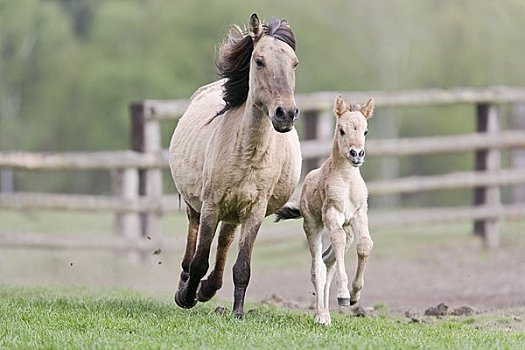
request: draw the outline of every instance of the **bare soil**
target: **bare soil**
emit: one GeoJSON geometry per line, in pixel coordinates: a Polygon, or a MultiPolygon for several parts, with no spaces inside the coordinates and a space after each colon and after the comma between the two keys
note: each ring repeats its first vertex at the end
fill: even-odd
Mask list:
{"type": "MultiPolygon", "coordinates": [[[[419,313],[443,303],[450,308],[450,312],[468,313],[470,309],[479,312],[513,308],[521,308],[525,306],[525,231],[516,239],[502,238],[501,247],[489,251],[484,247],[480,238],[469,234],[450,240],[430,240],[410,247],[410,242],[406,243],[409,251],[395,247],[389,252],[388,247],[380,247],[383,243],[389,246],[391,242],[383,236],[375,238],[374,251],[378,251],[377,255],[372,254],[367,265],[365,276],[365,284],[359,304],[366,309],[375,306],[386,307],[393,312],[415,312],[419,313]]],[[[300,306],[309,306],[313,301],[313,289],[309,275],[309,258],[306,252],[308,262],[299,269],[277,269],[255,273],[249,288],[250,298],[257,300],[271,300],[277,298],[283,306],[295,307],[300,306]]],[[[356,256],[352,251],[347,260],[347,269],[350,282],[354,276],[356,256]]],[[[332,308],[337,308],[336,296],[332,295],[331,302],[332,308]]],[[[413,238],[400,236],[400,240],[413,238]]],[[[334,280],[332,290],[336,289],[334,280]]]]}
{"type": "MultiPolygon", "coordinates": [[[[503,234],[500,248],[489,251],[484,249],[480,239],[464,232],[446,232],[445,226],[443,233],[421,234],[408,234],[378,233],[374,238],[374,250],[366,269],[364,287],[359,305],[365,310],[375,307],[383,307],[393,312],[422,314],[429,308],[443,303],[451,309],[472,308],[475,312],[525,307],[525,232],[511,235],[503,234]]],[[[173,246],[152,251],[146,263],[132,265],[124,258],[109,252],[55,250],[33,250],[9,248],[0,248],[0,285],[72,285],[93,288],[130,288],[161,294],[170,298],[177,285],[184,243],[184,234],[179,234],[173,246]]],[[[310,260],[305,240],[299,225],[270,226],[265,224],[254,249],[252,276],[247,295],[248,301],[271,303],[280,306],[294,308],[309,308],[314,300],[309,271],[310,260]]],[[[211,303],[229,308],[233,298],[233,287],[231,268],[236,255],[235,246],[230,253],[223,286],[211,303]]],[[[351,282],[355,269],[355,243],[347,258],[347,268],[351,282]]],[[[331,305],[337,309],[336,298],[333,294],[331,305]]]]}

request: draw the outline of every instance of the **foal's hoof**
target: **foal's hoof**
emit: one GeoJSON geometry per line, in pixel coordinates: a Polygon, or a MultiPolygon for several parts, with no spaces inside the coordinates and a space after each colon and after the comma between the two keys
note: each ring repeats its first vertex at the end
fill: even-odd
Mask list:
{"type": "Polygon", "coordinates": [[[351,298],[337,298],[338,300],[338,305],[341,306],[347,306],[355,304],[355,301],[353,304],[350,299],[351,298]]]}
{"type": "Polygon", "coordinates": [[[209,285],[208,280],[203,280],[205,281],[201,281],[200,287],[197,293],[197,297],[198,301],[202,302],[206,302],[210,300],[215,295],[216,291],[210,291],[208,287],[209,285]]]}
{"type": "Polygon", "coordinates": [[[317,313],[314,318],[314,322],[319,325],[322,326],[330,326],[331,324],[331,318],[328,312],[320,312],[322,313],[317,313]]]}
{"type": "Polygon", "coordinates": [[[189,309],[193,307],[197,304],[197,300],[196,299],[190,300],[189,301],[186,299],[184,294],[186,294],[187,293],[183,293],[183,289],[179,289],[175,294],[175,295],[174,299],[177,305],[182,308],[189,309]]]}
{"type": "Polygon", "coordinates": [[[358,301],[359,300],[350,300],[350,304],[351,306],[355,305],[358,301]]]}

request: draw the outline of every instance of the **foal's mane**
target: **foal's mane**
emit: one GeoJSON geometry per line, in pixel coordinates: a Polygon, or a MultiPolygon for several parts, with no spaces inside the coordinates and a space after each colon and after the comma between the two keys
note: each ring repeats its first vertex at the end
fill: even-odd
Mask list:
{"type": "MultiPolygon", "coordinates": [[[[239,107],[246,101],[249,88],[249,76],[250,60],[254,47],[254,40],[247,29],[242,29],[238,26],[233,26],[228,36],[219,49],[219,57],[217,63],[218,72],[219,76],[227,79],[223,86],[223,100],[226,102],[224,108],[215,115],[218,116],[229,110],[239,107]]],[[[286,20],[280,20],[273,18],[262,25],[263,29],[262,35],[269,35],[289,45],[295,52],[296,43],[294,35],[286,20]]]]}

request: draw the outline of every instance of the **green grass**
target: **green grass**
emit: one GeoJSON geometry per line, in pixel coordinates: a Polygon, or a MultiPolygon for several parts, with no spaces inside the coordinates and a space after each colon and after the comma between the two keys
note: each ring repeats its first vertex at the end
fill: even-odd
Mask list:
{"type": "Polygon", "coordinates": [[[137,349],[328,349],[374,349],[378,348],[399,349],[520,349],[525,343],[525,332],[494,329],[477,325],[475,316],[437,320],[431,324],[423,323],[410,323],[406,320],[388,316],[381,316],[360,318],[333,313],[333,326],[325,328],[314,325],[311,312],[288,311],[259,305],[249,305],[244,320],[236,320],[227,312],[221,316],[214,311],[216,304],[200,304],[192,310],[180,310],[169,299],[150,297],[126,291],[94,292],[81,289],[67,289],[19,288],[5,287],[0,290],[0,348],[55,349],[84,348],[97,349],[106,348],[137,349]]]}

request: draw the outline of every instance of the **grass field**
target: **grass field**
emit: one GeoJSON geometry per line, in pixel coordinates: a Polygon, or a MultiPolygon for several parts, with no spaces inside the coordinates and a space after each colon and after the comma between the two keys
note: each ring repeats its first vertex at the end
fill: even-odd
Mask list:
{"type": "Polygon", "coordinates": [[[333,326],[325,328],[314,325],[311,313],[283,310],[261,305],[248,305],[248,312],[243,320],[235,320],[227,310],[223,315],[214,311],[218,303],[202,304],[190,310],[181,310],[165,298],[148,297],[134,292],[113,290],[107,293],[68,288],[56,289],[2,287],[0,291],[0,348],[15,349],[79,349],[83,348],[96,349],[110,348],[131,349],[339,349],[515,349],[524,348],[525,332],[505,327],[515,321],[512,316],[488,315],[481,317],[449,317],[428,322],[411,322],[407,319],[385,315],[370,317],[358,317],[333,314],[333,326]]]}
{"type": "MultiPolygon", "coordinates": [[[[313,325],[313,311],[306,309],[311,298],[308,271],[309,256],[299,222],[288,222],[281,225],[265,222],[254,252],[254,280],[249,290],[246,318],[241,321],[234,319],[228,309],[223,315],[215,312],[217,305],[232,306],[231,276],[225,277],[225,285],[216,298],[191,310],[178,309],[172,301],[172,294],[178,278],[185,232],[186,220],[182,214],[163,218],[162,231],[178,243],[158,255],[151,255],[152,261],[134,266],[110,251],[59,250],[0,248],[0,349],[84,349],[324,349],[525,349],[525,307],[522,296],[522,252],[525,247],[525,221],[507,222],[503,225],[501,249],[491,253],[483,251],[479,241],[470,234],[471,223],[402,228],[374,231],[375,248],[368,272],[363,306],[375,306],[376,310],[364,318],[332,310],[332,327],[324,328],[313,325]],[[461,306],[478,295],[487,296],[476,310],[493,310],[468,316],[422,317],[424,308],[445,300],[452,307],[461,306]],[[286,290],[299,289],[288,298],[302,297],[301,310],[277,308],[257,303],[278,290],[286,300],[286,290]],[[403,307],[396,311],[389,307],[386,296],[409,294],[400,302],[403,307]],[[512,309],[485,307],[484,302],[505,299],[512,309]],[[402,314],[405,310],[416,311],[415,323],[402,314]],[[424,299],[431,293],[438,294],[437,299],[424,299]],[[288,279],[297,275],[296,270],[305,276],[288,279]],[[464,273],[472,274],[470,278],[462,278],[464,273]]],[[[111,234],[112,219],[111,215],[76,214],[70,215],[42,211],[26,213],[0,212],[0,232],[38,232],[63,235],[88,234],[94,237],[111,234]]],[[[227,270],[228,274],[234,259],[231,255],[227,270]]]]}

